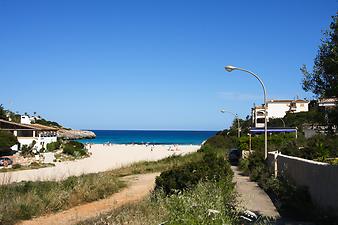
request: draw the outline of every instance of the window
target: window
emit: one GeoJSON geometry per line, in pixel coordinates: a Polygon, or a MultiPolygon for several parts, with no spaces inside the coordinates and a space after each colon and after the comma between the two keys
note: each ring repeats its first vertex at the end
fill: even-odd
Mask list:
{"type": "Polygon", "coordinates": [[[264,121],[264,118],[258,118],[257,121],[257,123],[264,123],[265,119],[264,121]]]}

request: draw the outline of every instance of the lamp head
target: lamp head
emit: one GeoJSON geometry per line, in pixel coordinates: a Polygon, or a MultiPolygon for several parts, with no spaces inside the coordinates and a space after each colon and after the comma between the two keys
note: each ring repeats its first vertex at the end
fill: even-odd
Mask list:
{"type": "Polygon", "coordinates": [[[238,68],[231,65],[228,65],[224,67],[226,71],[231,72],[232,72],[232,71],[237,69],[238,68]]]}

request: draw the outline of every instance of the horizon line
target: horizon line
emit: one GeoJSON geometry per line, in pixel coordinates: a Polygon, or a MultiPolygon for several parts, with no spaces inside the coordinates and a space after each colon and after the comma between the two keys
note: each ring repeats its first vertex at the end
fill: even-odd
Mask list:
{"type": "Polygon", "coordinates": [[[81,130],[86,130],[93,131],[97,130],[98,132],[98,130],[103,131],[189,131],[196,132],[194,131],[199,131],[216,132],[221,130],[196,130],[186,129],[188,130],[182,129],[176,129],[178,130],[172,129],[167,129],[169,130],[163,129],[78,129],[81,130]]]}

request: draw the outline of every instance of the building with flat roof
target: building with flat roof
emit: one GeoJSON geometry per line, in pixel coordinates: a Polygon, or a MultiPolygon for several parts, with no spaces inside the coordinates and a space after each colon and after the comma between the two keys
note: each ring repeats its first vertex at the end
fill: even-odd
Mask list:
{"type": "MultiPolygon", "coordinates": [[[[309,109],[309,101],[300,99],[296,99],[298,100],[268,100],[267,103],[267,119],[282,118],[287,114],[285,113],[292,113],[307,112],[309,109]]],[[[264,126],[265,115],[263,114],[265,113],[264,109],[264,105],[259,105],[261,106],[254,106],[251,111],[252,117],[252,122],[254,126],[255,127],[259,128],[263,128],[264,126]]]]}

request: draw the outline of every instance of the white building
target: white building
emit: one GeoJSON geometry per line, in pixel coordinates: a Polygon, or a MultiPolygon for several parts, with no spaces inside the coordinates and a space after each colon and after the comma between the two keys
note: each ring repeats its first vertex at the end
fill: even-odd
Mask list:
{"type": "MultiPolygon", "coordinates": [[[[283,118],[286,114],[287,113],[292,113],[307,112],[309,108],[308,105],[309,105],[309,101],[298,99],[296,100],[271,100],[267,101],[267,117],[269,121],[269,118],[283,118]]],[[[252,123],[253,123],[255,127],[260,128],[264,127],[264,118],[265,120],[264,111],[264,106],[255,106],[252,110],[252,123]]]]}
{"type": "MultiPolygon", "coordinates": [[[[31,145],[35,140],[36,144],[35,143],[34,148],[38,151],[42,150],[41,149],[41,148],[45,148],[45,150],[48,143],[56,142],[57,140],[57,129],[55,128],[50,127],[38,124],[29,124],[17,123],[4,120],[0,119],[0,130],[10,131],[13,135],[17,137],[18,141],[20,144],[20,148],[24,145],[31,145]]],[[[24,118],[23,122],[28,122],[24,120],[27,118],[24,118]]]]}
{"type": "Polygon", "coordinates": [[[331,98],[322,98],[318,100],[318,105],[319,107],[323,107],[325,109],[331,109],[335,108],[338,104],[338,98],[334,98],[335,97],[331,98]]]}

